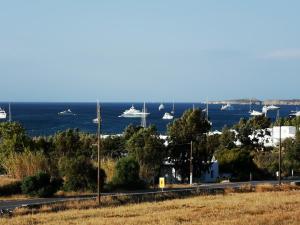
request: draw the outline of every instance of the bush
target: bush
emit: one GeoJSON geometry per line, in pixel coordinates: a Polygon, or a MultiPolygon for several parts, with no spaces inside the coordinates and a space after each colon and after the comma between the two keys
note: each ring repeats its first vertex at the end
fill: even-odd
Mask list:
{"type": "Polygon", "coordinates": [[[21,185],[22,193],[30,196],[45,197],[51,197],[62,185],[62,180],[60,179],[51,179],[50,175],[46,173],[42,172],[41,172],[34,176],[29,176],[24,178],[21,185]]]}
{"type": "MultiPolygon", "coordinates": [[[[67,191],[96,191],[97,187],[97,168],[94,167],[90,159],[81,155],[80,157],[69,159],[71,158],[62,158],[59,163],[59,169],[61,176],[65,177],[64,189],[67,191]]],[[[101,168],[100,175],[101,191],[103,187],[106,179],[105,172],[101,168]]]]}
{"type": "Polygon", "coordinates": [[[17,182],[13,182],[2,186],[0,186],[0,196],[7,196],[16,194],[20,194],[22,193],[21,186],[22,183],[19,181],[15,181],[17,182]]]}
{"type": "Polygon", "coordinates": [[[112,181],[113,186],[128,189],[134,189],[141,188],[145,186],[143,182],[140,180],[139,176],[139,172],[140,168],[138,162],[134,159],[131,157],[124,157],[126,158],[122,158],[117,162],[115,170],[115,174],[112,181]]]}

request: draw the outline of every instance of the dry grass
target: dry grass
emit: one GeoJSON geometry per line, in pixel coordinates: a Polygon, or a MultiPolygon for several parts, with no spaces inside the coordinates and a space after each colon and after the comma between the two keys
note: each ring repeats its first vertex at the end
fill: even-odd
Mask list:
{"type": "Polygon", "coordinates": [[[0,186],[2,186],[15,182],[19,180],[6,176],[0,176],[0,186]]]}
{"type": "Polygon", "coordinates": [[[91,225],[98,224],[108,224],[112,225],[117,224],[143,224],[147,225],[156,224],[170,225],[177,224],[208,224],[212,225],[219,224],[226,225],[233,224],[242,225],[271,224],[276,225],[285,224],[298,225],[300,220],[300,191],[278,192],[272,192],[233,193],[226,195],[206,196],[152,203],[134,204],[116,207],[98,208],[82,210],[77,209],[54,213],[44,213],[27,215],[1,219],[0,224],[23,225],[36,224],[55,225],[53,224],[68,225],[87,224],[91,225]]]}
{"type": "Polygon", "coordinates": [[[8,175],[17,179],[21,179],[27,176],[35,175],[37,172],[42,171],[48,171],[48,163],[46,157],[40,152],[32,152],[27,149],[25,149],[25,151],[21,153],[14,153],[9,156],[3,163],[3,166],[7,172],[8,175]]]}

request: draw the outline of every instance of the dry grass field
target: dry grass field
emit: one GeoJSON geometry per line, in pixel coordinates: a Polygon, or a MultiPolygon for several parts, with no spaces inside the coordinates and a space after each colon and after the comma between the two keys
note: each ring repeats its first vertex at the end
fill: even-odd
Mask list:
{"type": "Polygon", "coordinates": [[[206,196],[193,197],[184,199],[170,200],[162,202],[152,203],[132,204],[114,207],[108,207],[97,209],[75,209],[58,212],[23,215],[15,216],[11,218],[4,218],[0,219],[0,224],[11,225],[15,224],[22,225],[37,224],[58,225],[66,225],[85,224],[89,225],[100,224],[107,224],[111,225],[118,224],[140,224],[145,225],[168,224],[208,224],[212,225],[217,224],[230,225],[234,224],[249,225],[259,224],[264,225],[270,224],[275,225],[285,224],[300,225],[300,191],[263,192],[239,193],[229,193],[224,195],[206,196]]]}
{"type": "Polygon", "coordinates": [[[3,186],[14,182],[18,180],[16,179],[5,176],[0,176],[0,186],[3,186]]]}

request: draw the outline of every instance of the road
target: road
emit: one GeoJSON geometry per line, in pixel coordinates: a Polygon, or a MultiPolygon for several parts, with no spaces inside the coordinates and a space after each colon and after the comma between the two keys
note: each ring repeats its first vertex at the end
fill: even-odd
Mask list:
{"type": "MultiPolygon", "coordinates": [[[[48,204],[68,201],[81,200],[88,200],[95,199],[97,195],[84,195],[86,196],[66,197],[40,198],[33,199],[15,200],[0,200],[0,210],[12,210],[16,208],[22,207],[33,206],[44,205],[48,204]]],[[[252,181],[250,182],[230,182],[226,183],[208,184],[194,185],[189,188],[179,188],[165,189],[164,191],[165,193],[169,192],[173,192],[188,191],[193,190],[197,188],[203,190],[208,190],[206,191],[212,190],[228,188],[238,188],[244,185],[250,184],[254,186],[261,184],[268,183],[273,185],[278,183],[278,181],[252,181]]],[[[111,193],[102,193],[102,196],[114,196],[135,195],[139,195],[152,194],[161,193],[161,190],[144,190],[146,191],[133,192],[111,193]]]]}

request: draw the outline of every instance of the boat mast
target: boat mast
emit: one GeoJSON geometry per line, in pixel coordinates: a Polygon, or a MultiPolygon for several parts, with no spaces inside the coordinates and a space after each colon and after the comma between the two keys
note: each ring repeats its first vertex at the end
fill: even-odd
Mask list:
{"type": "Polygon", "coordinates": [[[9,102],[9,122],[13,121],[12,120],[11,115],[11,104],[9,102]]]}
{"type": "Polygon", "coordinates": [[[206,118],[208,122],[208,112],[209,114],[208,109],[208,101],[206,99],[206,118]]]}
{"type": "Polygon", "coordinates": [[[174,115],[175,111],[174,102],[173,100],[173,104],[171,113],[174,115]]]}
{"type": "Polygon", "coordinates": [[[143,107],[142,113],[143,112],[142,116],[141,125],[143,128],[146,128],[146,106],[145,101],[143,107]]]}

